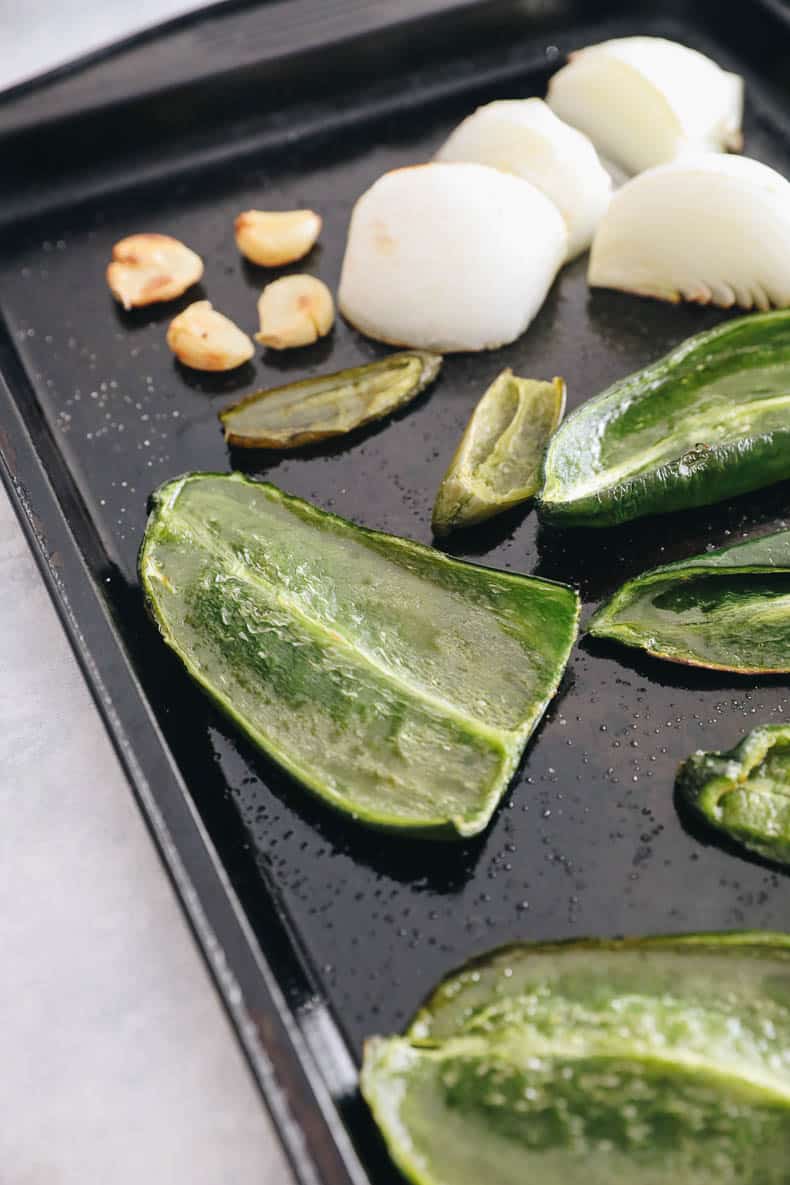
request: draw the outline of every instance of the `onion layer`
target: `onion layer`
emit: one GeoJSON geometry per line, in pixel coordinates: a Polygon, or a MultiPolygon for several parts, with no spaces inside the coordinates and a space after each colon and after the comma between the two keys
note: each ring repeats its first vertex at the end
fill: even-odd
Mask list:
{"type": "Polygon", "coordinates": [[[436,155],[439,161],[468,161],[490,166],[520,177],[537,187],[553,201],[565,219],[569,237],[568,258],[572,258],[588,248],[596,227],[608,204],[611,193],[611,180],[587,137],[558,118],[540,98],[502,100],[483,105],[456,128],[436,155]]]}
{"type": "Polygon", "coordinates": [[[550,81],[547,100],[556,115],[588,135],[601,154],[631,174],[690,153],[739,149],[742,143],[741,126],[744,81],[737,75],[725,71],[707,57],[676,42],[654,37],[628,37],[597,44],[572,54],[569,61],[550,81]]]}
{"type": "Polygon", "coordinates": [[[528,182],[481,165],[432,163],[385,173],[357,202],[353,210],[339,288],[339,305],[345,317],[365,335],[390,343],[442,352],[491,349],[513,340],[524,331],[540,307],[568,249],[564,220],[552,202],[528,182]]]}
{"type": "Polygon", "coordinates": [[[728,307],[768,309],[790,307],[790,182],[768,166],[745,157],[707,155],[660,166],[632,179],[614,196],[596,234],[591,251],[588,278],[592,287],[613,288],[675,302],[683,300],[728,307]]]}

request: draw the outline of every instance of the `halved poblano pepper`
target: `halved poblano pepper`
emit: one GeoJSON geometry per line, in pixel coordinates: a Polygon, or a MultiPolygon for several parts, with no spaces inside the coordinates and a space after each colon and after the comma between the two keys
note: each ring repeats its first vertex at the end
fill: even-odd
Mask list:
{"type": "Polygon", "coordinates": [[[560,377],[548,382],[517,378],[509,369],[502,372],[484,394],[474,410],[460,443],[440,486],[433,511],[432,525],[435,535],[445,535],[454,529],[479,523],[533,497],[539,488],[543,459],[548,442],[561,420],[565,404],[565,384],[560,377]]]}
{"type": "Polygon", "coordinates": [[[544,520],[560,526],[605,526],[648,515],[711,504],[790,477],[790,311],[784,310],[735,319],[685,341],[667,356],[619,382],[578,408],[562,425],[549,446],[539,510],[544,520]]]}
{"type": "Polygon", "coordinates": [[[228,444],[238,447],[251,448],[290,449],[345,434],[361,426],[390,414],[415,398],[436,378],[442,363],[441,355],[416,350],[397,353],[370,364],[327,375],[313,377],[277,388],[256,392],[222,411],[220,415],[228,444]]]}
{"type": "Polygon", "coordinates": [[[592,617],[586,629],[594,636],[610,638],[673,662],[750,674],[760,674],[790,671],[790,531],[783,531],[653,569],[625,583],[592,617]]]}
{"type": "Polygon", "coordinates": [[[666,1185],[787,1185],[790,1144],[790,935],[738,933],[633,941],[509,946],[476,961],[443,982],[402,1037],[376,1038],[366,1044],[361,1086],[396,1164],[414,1185],[666,1185]]]}
{"type": "Polygon", "coordinates": [[[258,746],[329,803],[367,824],[426,833],[475,834],[485,827],[510,780],[526,743],[558,685],[576,634],[579,598],[567,586],[461,563],[423,545],[362,528],[243,475],[191,474],[165,484],[156,492],[140,555],[140,575],[148,606],[163,636],[201,686],[258,746]]]}
{"type": "Polygon", "coordinates": [[[728,752],[697,752],[685,761],[678,772],[677,787],[680,802],[696,816],[747,848],[774,861],[790,864],[790,725],[766,725],[754,729],[728,752]]]}

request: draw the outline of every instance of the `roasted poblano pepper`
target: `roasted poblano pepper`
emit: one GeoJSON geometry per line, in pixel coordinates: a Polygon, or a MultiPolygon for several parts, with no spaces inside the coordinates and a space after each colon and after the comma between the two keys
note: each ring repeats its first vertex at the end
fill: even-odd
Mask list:
{"type": "Polygon", "coordinates": [[[565,405],[565,384],[560,377],[548,382],[519,378],[506,369],[496,379],[478,403],[438,491],[432,518],[433,531],[439,537],[456,528],[476,524],[532,498],[538,490],[546,446],[561,420],[565,405]]]}
{"type": "Polygon", "coordinates": [[[567,586],[466,564],[404,539],[366,530],[267,485],[234,475],[191,474],[167,483],[156,493],[140,555],[140,577],[149,608],[164,638],[199,683],[252,740],[323,799],[361,821],[384,827],[469,836],[485,827],[505,789],[529,737],[556,690],[576,634],[579,598],[567,586]]]}
{"type": "Polygon", "coordinates": [[[586,627],[591,635],[613,639],[671,661],[709,668],[755,674],[790,671],[790,531],[783,531],[648,571],[625,584],[596,613],[586,627]]]}
{"type": "Polygon", "coordinates": [[[442,356],[423,351],[407,351],[391,355],[373,363],[327,375],[313,377],[273,389],[256,392],[222,411],[220,415],[227,442],[235,447],[278,449],[294,448],[345,434],[370,422],[385,417],[414,399],[436,378],[442,363],[442,356]]]}
{"type": "Polygon", "coordinates": [[[784,310],[736,319],[685,341],[667,356],[619,382],[578,408],[562,425],[549,446],[539,509],[543,518],[559,526],[605,526],[648,515],[710,504],[790,478],[790,311],[784,310]]]}
{"type": "Polygon", "coordinates": [[[729,752],[697,752],[687,759],[678,771],[677,788],[680,802],[696,816],[752,851],[777,862],[790,864],[790,725],[766,725],[755,729],[729,752]]]}
{"type": "Polygon", "coordinates": [[[604,1185],[787,1185],[790,1147],[790,936],[746,933],[616,942],[507,947],[471,964],[441,985],[402,1037],[372,1039],[365,1049],[361,1086],[396,1163],[414,1185],[604,1185]]]}

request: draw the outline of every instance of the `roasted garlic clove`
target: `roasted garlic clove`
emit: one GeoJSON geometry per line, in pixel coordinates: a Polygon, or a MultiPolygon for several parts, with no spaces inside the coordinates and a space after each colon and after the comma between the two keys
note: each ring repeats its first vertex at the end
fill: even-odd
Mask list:
{"type": "Polygon", "coordinates": [[[235,219],[235,237],[239,251],[249,260],[258,265],[274,267],[294,262],[304,257],[312,249],[322,229],[322,218],[312,210],[302,209],[293,211],[273,212],[250,210],[242,213],[235,219]]]}
{"type": "Polygon", "coordinates": [[[200,301],[192,304],[172,320],[167,332],[167,344],[181,363],[193,369],[211,371],[231,370],[250,360],[255,352],[251,339],[228,318],[216,311],[208,301],[200,301]]]}
{"type": "Polygon", "coordinates": [[[331,293],[325,284],[315,277],[303,273],[283,277],[267,285],[259,298],[258,305],[261,327],[255,337],[258,342],[275,349],[286,349],[310,344],[329,333],[334,321],[334,305],[331,293]]]}
{"type": "Polygon", "coordinates": [[[200,280],[204,269],[203,262],[199,255],[171,236],[154,233],[143,233],[129,236],[117,242],[113,248],[113,258],[106,271],[107,283],[114,297],[127,309],[175,299],[200,280]]]}

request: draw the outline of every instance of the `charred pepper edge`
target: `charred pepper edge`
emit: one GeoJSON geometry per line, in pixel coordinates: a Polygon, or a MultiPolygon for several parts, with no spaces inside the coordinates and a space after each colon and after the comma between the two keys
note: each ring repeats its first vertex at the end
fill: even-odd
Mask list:
{"type": "Polygon", "coordinates": [[[398,816],[381,815],[366,808],[355,810],[289,757],[287,753],[247,726],[228,698],[222,696],[183,654],[157,613],[147,571],[149,547],[159,538],[160,516],[174,504],[187,482],[209,478],[220,478],[272,492],[284,504],[295,504],[324,520],[331,519],[347,526],[351,521],[286,492],[269,482],[257,481],[237,472],[229,473],[201,471],[187,473],[164,482],[149,497],[149,514],[138,556],[138,572],[147,612],[165,643],[173,651],[192,678],[250,741],[269,756],[325,803],[340,813],[375,829],[427,839],[466,839],[478,834],[486,828],[507,791],[527,743],[545,714],[548,705],[556,694],[577,637],[581,606],[578,594],[569,585],[539,577],[520,575],[458,560],[423,544],[351,523],[357,532],[370,538],[396,543],[403,551],[427,555],[439,564],[453,568],[464,567],[494,574],[517,587],[526,581],[563,590],[573,597],[573,613],[569,616],[567,643],[558,661],[558,672],[546,697],[538,702],[525,727],[509,733],[502,729],[496,738],[502,749],[502,771],[476,811],[467,816],[440,817],[415,823],[398,816]]]}
{"type": "Polygon", "coordinates": [[[290,450],[342,436],[393,414],[424,392],[438,376],[443,363],[443,355],[425,350],[398,351],[375,361],[324,375],[319,375],[271,388],[261,389],[246,396],[221,410],[218,415],[223,427],[226,442],[230,447],[253,449],[290,450]],[[307,391],[315,382],[360,375],[367,370],[384,370],[395,361],[417,357],[421,361],[422,369],[413,387],[394,404],[383,412],[364,416],[351,427],[339,429],[319,430],[302,429],[283,439],[272,435],[235,432],[229,422],[235,413],[280,392],[301,387],[307,391]]]}

